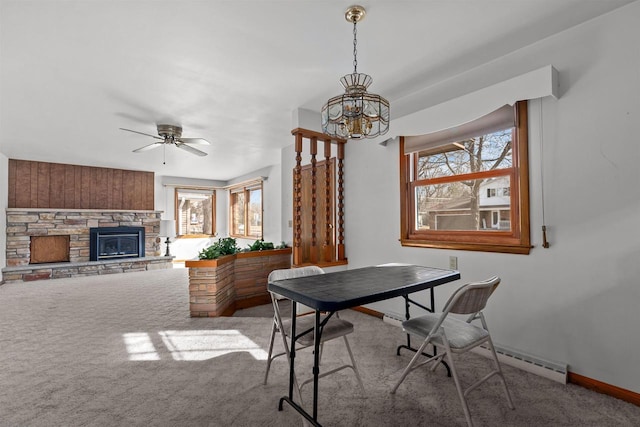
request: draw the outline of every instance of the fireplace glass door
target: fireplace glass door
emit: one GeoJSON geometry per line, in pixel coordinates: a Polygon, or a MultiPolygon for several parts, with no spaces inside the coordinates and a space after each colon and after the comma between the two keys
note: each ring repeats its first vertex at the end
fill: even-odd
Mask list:
{"type": "Polygon", "coordinates": [[[144,244],[145,238],[144,227],[104,227],[100,228],[90,228],[90,260],[93,261],[117,258],[126,258],[145,257],[144,244]]]}

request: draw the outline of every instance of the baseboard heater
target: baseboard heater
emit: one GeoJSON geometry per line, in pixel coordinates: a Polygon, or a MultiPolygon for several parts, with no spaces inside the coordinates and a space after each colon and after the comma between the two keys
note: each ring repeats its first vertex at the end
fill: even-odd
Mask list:
{"type": "MultiPolygon", "coordinates": [[[[567,384],[567,364],[556,362],[547,361],[509,348],[494,344],[499,361],[506,365],[518,368],[531,373],[563,384],[567,384]]],[[[401,327],[403,321],[393,316],[384,315],[383,321],[388,324],[401,327]]],[[[491,357],[489,349],[483,346],[479,346],[471,351],[485,357],[491,357]]]]}

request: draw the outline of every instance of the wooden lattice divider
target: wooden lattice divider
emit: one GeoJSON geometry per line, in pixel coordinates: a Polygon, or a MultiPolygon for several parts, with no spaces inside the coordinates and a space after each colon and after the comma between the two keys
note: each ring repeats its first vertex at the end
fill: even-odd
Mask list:
{"type": "Polygon", "coordinates": [[[303,135],[300,133],[295,133],[296,165],[294,169],[293,186],[294,229],[293,244],[293,256],[294,264],[297,264],[296,260],[302,260],[302,243],[301,212],[301,204],[302,196],[301,192],[302,168],[301,164],[302,160],[301,152],[302,152],[303,135]]]}
{"type": "Polygon", "coordinates": [[[337,195],[338,203],[338,213],[337,211],[338,219],[337,246],[338,259],[342,260],[346,259],[345,255],[344,232],[345,234],[344,225],[344,202],[345,204],[344,195],[344,145],[340,144],[338,147],[338,197],[337,195]]]}
{"type": "Polygon", "coordinates": [[[309,259],[312,264],[318,264],[317,231],[317,163],[316,159],[317,153],[317,137],[313,136],[310,139],[310,148],[311,160],[310,159],[311,168],[311,245],[309,259]]]}
{"type": "MultiPolygon", "coordinates": [[[[325,171],[325,207],[331,206],[331,170],[330,166],[331,152],[331,142],[326,140],[324,141],[325,171]]],[[[333,231],[333,227],[325,227],[325,239],[323,247],[323,260],[333,260],[335,256],[332,243],[333,231]]],[[[331,224],[332,213],[331,209],[327,208],[325,210],[325,220],[327,224],[331,224]]]]}
{"type": "Polygon", "coordinates": [[[293,174],[293,215],[294,221],[293,234],[293,265],[346,263],[344,239],[344,145],[346,140],[333,138],[328,135],[305,129],[298,128],[291,131],[295,138],[296,163],[293,174]],[[302,152],[305,140],[308,140],[311,172],[310,177],[310,203],[303,204],[302,152]],[[338,226],[335,230],[332,223],[333,212],[332,193],[332,170],[331,166],[332,144],[336,145],[338,163],[337,180],[338,184],[337,205],[337,220],[338,226]],[[325,169],[324,179],[324,212],[318,212],[320,199],[323,195],[318,189],[318,180],[323,178],[317,174],[318,140],[323,142],[324,165],[325,169]],[[311,222],[309,230],[303,230],[302,224],[303,208],[311,208],[311,222]],[[307,257],[303,253],[303,233],[312,240],[307,257]],[[325,236],[318,235],[318,221],[325,221],[325,236]],[[334,244],[334,232],[336,241],[334,244]]]}

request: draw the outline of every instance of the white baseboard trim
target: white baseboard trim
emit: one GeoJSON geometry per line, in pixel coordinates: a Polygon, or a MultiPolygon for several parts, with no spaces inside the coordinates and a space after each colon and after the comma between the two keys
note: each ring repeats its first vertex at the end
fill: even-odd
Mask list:
{"type": "MultiPolygon", "coordinates": [[[[527,355],[514,354],[509,351],[496,346],[496,352],[500,363],[517,368],[536,375],[564,384],[567,384],[567,366],[540,360],[527,355]]],[[[491,359],[491,353],[489,349],[482,346],[474,348],[470,351],[491,359]]]]}
{"type": "MultiPolygon", "coordinates": [[[[520,369],[531,373],[563,384],[567,384],[567,365],[562,363],[551,362],[544,360],[497,345],[495,345],[497,355],[500,363],[520,369]]],[[[402,328],[402,320],[386,314],[383,317],[383,322],[402,328]]],[[[481,346],[470,351],[485,357],[491,358],[491,354],[489,349],[481,346]]]]}
{"type": "Polygon", "coordinates": [[[396,319],[398,318],[391,317],[385,314],[382,319],[384,323],[388,323],[388,324],[402,328],[402,320],[396,319]]]}

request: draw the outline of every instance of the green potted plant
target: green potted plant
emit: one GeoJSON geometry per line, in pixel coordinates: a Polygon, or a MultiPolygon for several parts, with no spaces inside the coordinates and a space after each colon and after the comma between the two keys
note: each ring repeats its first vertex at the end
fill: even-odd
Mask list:
{"type": "Polygon", "coordinates": [[[203,260],[210,260],[219,258],[225,255],[232,255],[240,251],[235,238],[228,237],[226,238],[221,238],[216,242],[210,246],[200,251],[198,255],[198,259],[203,260]]]}
{"type": "Polygon", "coordinates": [[[253,244],[249,245],[248,246],[248,251],[258,251],[274,249],[274,244],[270,242],[264,242],[266,241],[259,239],[261,240],[256,240],[253,244]]]}

